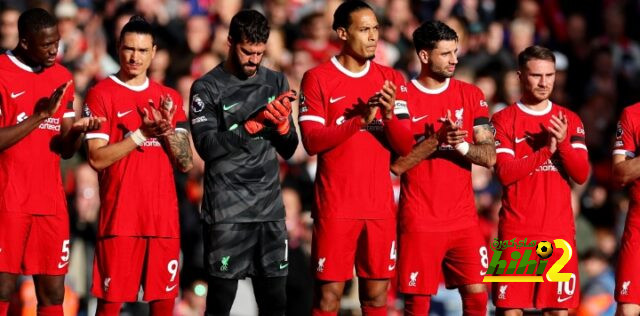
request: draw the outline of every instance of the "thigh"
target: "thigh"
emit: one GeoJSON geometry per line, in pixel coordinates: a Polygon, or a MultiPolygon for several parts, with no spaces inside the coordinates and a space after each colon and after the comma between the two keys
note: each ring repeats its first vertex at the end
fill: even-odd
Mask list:
{"type": "Polygon", "coordinates": [[[356,270],[358,277],[368,279],[390,279],[396,272],[395,270],[397,255],[396,247],[397,231],[396,219],[386,219],[384,220],[364,220],[364,231],[358,241],[358,246],[356,256],[356,270]]]}
{"type": "Polygon", "coordinates": [[[215,277],[226,279],[242,279],[248,276],[256,275],[256,268],[254,264],[254,259],[259,238],[258,223],[236,223],[234,224],[204,224],[204,261],[209,275],[215,277]]]}
{"type": "Polygon", "coordinates": [[[440,232],[401,232],[399,236],[398,259],[398,287],[400,292],[408,294],[431,295],[437,293],[439,283],[442,276],[442,263],[446,252],[447,234],[440,232]]]}
{"type": "Polygon", "coordinates": [[[179,274],[180,239],[176,238],[148,238],[144,276],[144,295],[143,300],[150,301],[162,299],[174,298],[178,296],[179,274]]]}
{"type": "Polygon", "coordinates": [[[314,220],[312,247],[312,264],[315,268],[315,278],[319,280],[328,281],[343,281],[350,280],[353,276],[353,271],[354,261],[358,239],[364,227],[363,220],[347,219],[333,219],[321,218],[314,220]]]}
{"type": "Polygon", "coordinates": [[[67,273],[70,256],[69,223],[67,212],[59,212],[54,215],[32,215],[33,220],[26,246],[23,266],[24,274],[63,275],[67,273]]]}
{"type": "Polygon", "coordinates": [[[260,239],[258,245],[257,255],[254,261],[260,277],[279,277],[286,276],[288,272],[288,243],[286,226],[284,221],[267,222],[260,223],[260,239]]]}
{"type": "Polygon", "coordinates": [[[94,262],[92,292],[95,296],[110,302],[125,302],[136,301],[140,286],[143,267],[145,261],[147,245],[146,238],[117,236],[99,239],[96,244],[94,262]]]}
{"type": "Polygon", "coordinates": [[[448,233],[450,237],[444,261],[444,272],[446,288],[456,288],[464,285],[477,284],[481,284],[488,267],[488,251],[483,237],[480,232],[479,227],[475,227],[448,233]]]}
{"type": "Polygon", "coordinates": [[[16,213],[0,212],[0,222],[2,226],[0,229],[0,272],[4,272],[14,274],[22,274],[22,258],[24,257],[26,245],[32,223],[32,215],[20,213],[16,213]]]}

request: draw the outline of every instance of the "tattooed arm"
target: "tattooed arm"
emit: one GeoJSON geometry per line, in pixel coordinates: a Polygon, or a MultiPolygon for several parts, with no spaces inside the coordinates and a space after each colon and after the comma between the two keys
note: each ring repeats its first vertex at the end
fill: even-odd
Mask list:
{"type": "Polygon", "coordinates": [[[182,129],[178,129],[173,133],[163,137],[164,142],[166,145],[166,150],[173,163],[176,165],[181,172],[186,172],[190,170],[193,166],[192,159],[192,154],[189,141],[189,134],[186,130],[182,129]]]}
{"type": "Polygon", "coordinates": [[[469,161],[475,164],[490,168],[494,166],[496,161],[496,156],[495,143],[492,128],[489,124],[483,124],[481,125],[474,126],[474,144],[469,144],[469,150],[465,156],[469,161]]]}

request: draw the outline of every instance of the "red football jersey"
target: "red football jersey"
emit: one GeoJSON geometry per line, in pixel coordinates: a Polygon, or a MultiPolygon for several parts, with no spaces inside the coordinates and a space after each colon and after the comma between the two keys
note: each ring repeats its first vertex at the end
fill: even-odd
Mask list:
{"type": "Polygon", "coordinates": [[[500,213],[500,228],[503,232],[515,234],[535,234],[542,235],[574,232],[574,220],[571,203],[571,189],[569,181],[569,168],[587,165],[579,171],[585,179],[588,172],[588,161],[584,127],[579,117],[573,112],[549,101],[545,110],[535,111],[518,102],[493,115],[492,121],[496,131],[497,173],[503,185],[502,209],[500,213]],[[560,148],[552,156],[547,146],[549,134],[543,126],[550,126],[549,121],[552,115],[558,116],[561,110],[567,117],[568,123],[566,139],[558,147],[563,146],[573,153],[573,161],[568,162],[561,157],[560,148]],[[511,175],[501,175],[502,169],[511,161],[517,161],[523,165],[517,171],[523,175],[513,177],[514,172],[510,171],[511,175]]]}
{"type": "MultiPolygon", "coordinates": [[[[616,133],[616,140],[613,152],[614,155],[624,155],[631,158],[635,158],[640,150],[640,103],[636,103],[624,109],[619,120],[616,133]]],[[[640,225],[640,215],[637,210],[640,205],[640,179],[635,179],[630,186],[630,194],[631,198],[630,211],[627,217],[628,225],[632,225],[636,226],[640,225]]]]}
{"type": "MultiPolygon", "coordinates": [[[[157,138],[150,138],[123,158],[99,172],[101,207],[100,212],[98,236],[138,236],[179,237],[179,229],[177,199],[171,161],[157,138]]],[[[170,94],[177,109],[172,124],[187,121],[182,106],[182,100],[177,91],[148,80],[142,86],[130,86],[121,81],[114,75],[99,82],[89,92],[86,99],[86,105],[93,116],[107,118],[98,131],[87,134],[86,139],[102,138],[111,144],[119,142],[141,126],[143,120],[138,110],[152,106],[159,107],[161,95],[170,94]]]]}
{"type": "Polygon", "coordinates": [[[360,126],[360,117],[349,115],[355,105],[365,103],[382,88],[385,80],[393,81],[397,88],[394,112],[397,119],[407,122],[408,114],[406,103],[406,86],[400,73],[390,68],[368,61],[364,69],[357,74],[344,68],[335,57],[330,60],[306,72],[303,78],[299,121],[302,130],[304,147],[312,154],[318,153],[318,164],[315,182],[315,218],[374,219],[395,218],[394,204],[390,174],[390,165],[391,153],[386,144],[389,138],[385,136],[385,128],[379,112],[376,120],[365,127],[360,126]],[[340,137],[310,141],[306,134],[313,123],[342,133],[340,137]]]}
{"type": "MultiPolygon", "coordinates": [[[[478,219],[471,179],[471,163],[455,150],[451,145],[443,144],[429,157],[403,174],[400,199],[400,224],[403,231],[431,232],[453,231],[477,225],[478,219]]],[[[428,89],[415,79],[408,86],[408,103],[412,116],[412,132],[417,139],[424,135],[426,127],[431,124],[436,132],[442,125],[440,118],[445,118],[449,109],[453,121],[469,132],[466,142],[473,143],[473,127],[489,124],[488,107],[483,94],[479,88],[455,79],[448,79],[443,87],[436,89],[428,89]]]]}
{"type": "MultiPolygon", "coordinates": [[[[0,153],[0,212],[16,212],[45,215],[67,212],[65,195],[62,186],[59,155],[50,148],[52,138],[60,134],[62,118],[76,116],[72,107],[74,92],[72,83],[63,98],[59,109],[53,116],[45,120],[25,137],[12,146],[0,153]]],[[[14,126],[31,116],[38,101],[49,97],[59,86],[72,79],[70,71],[58,64],[42,69],[34,69],[19,61],[9,50],[0,56],[0,127],[14,126]]]]}

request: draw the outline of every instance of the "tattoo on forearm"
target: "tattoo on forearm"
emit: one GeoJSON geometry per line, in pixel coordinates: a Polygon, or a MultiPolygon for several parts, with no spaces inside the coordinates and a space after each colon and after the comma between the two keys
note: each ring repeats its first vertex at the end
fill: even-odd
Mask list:
{"type": "Polygon", "coordinates": [[[181,171],[185,171],[189,170],[192,166],[192,154],[190,146],[188,137],[188,133],[182,132],[177,132],[172,135],[168,136],[167,138],[169,145],[171,154],[173,159],[181,171]]]}
{"type": "Polygon", "coordinates": [[[496,157],[495,144],[492,127],[488,124],[474,127],[474,134],[475,144],[470,144],[470,147],[466,157],[469,161],[475,164],[490,168],[495,164],[496,157]]]}

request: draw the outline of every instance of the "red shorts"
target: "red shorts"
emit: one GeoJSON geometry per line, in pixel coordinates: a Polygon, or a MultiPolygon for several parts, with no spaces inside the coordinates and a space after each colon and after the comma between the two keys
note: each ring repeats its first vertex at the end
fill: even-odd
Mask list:
{"type": "Polygon", "coordinates": [[[616,269],[616,283],[615,298],[618,303],[627,303],[640,304],[640,274],[638,271],[640,256],[639,250],[640,244],[640,231],[639,227],[635,227],[627,222],[621,243],[621,248],[616,269]]]}
{"type": "Polygon", "coordinates": [[[97,242],[94,261],[92,293],[97,297],[112,302],[127,302],[136,301],[141,283],[143,280],[144,300],[149,301],[176,297],[178,293],[179,275],[179,260],[180,242],[178,238],[136,237],[117,236],[100,239],[97,242]]]}
{"type": "Polygon", "coordinates": [[[315,263],[315,275],[316,279],[328,281],[344,281],[352,279],[354,262],[356,266],[356,273],[358,277],[372,279],[390,279],[395,272],[396,258],[396,219],[335,219],[321,218],[314,221],[312,249],[312,263],[315,263]]]}
{"type": "Polygon", "coordinates": [[[36,215],[21,213],[0,212],[0,222],[3,226],[0,230],[0,272],[6,272],[15,274],[36,275],[63,275],[67,273],[70,256],[69,231],[69,222],[67,212],[60,212],[55,215],[36,215]]]}
{"type": "Polygon", "coordinates": [[[482,283],[483,274],[487,271],[488,261],[487,250],[484,239],[477,227],[473,227],[453,232],[401,232],[399,238],[399,265],[398,270],[399,292],[407,294],[431,295],[437,293],[439,283],[441,279],[441,273],[444,273],[446,288],[455,288],[465,285],[482,283]]]}
{"type": "MultiPolygon", "coordinates": [[[[494,304],[499,308],[509,309],[514,308],[520,309],[529,308],[546,309],[544,308],[563,309],[569,309],[578,307],[580,299],[580,286],[578,278],[578,261],[575,237],[561,236],[523,235],[506,235],[501,234],[500,240],[510,240],[514,238],[521,240],[526,237],[528,240],[545,241],[553,242],[554,239],[561,238],[567,241],[571,246],[573,250],[572,256],[568,263],[559,271],[562,273],[572,273],[570,280],[566,282],[550,282],[546,280],[545,274],[543,274],[544,282],[497,282],[492,284],[492,296],[494,304]]],[[[545,273],[562,256],[563,250],[554,246],[553,253],[546,266],[545,273]]],[[[511,253],[515,250],[519,250],[514,247],[510,247],[505,249],[501,255],[501,259],[511,260],[511,253]]]]}

